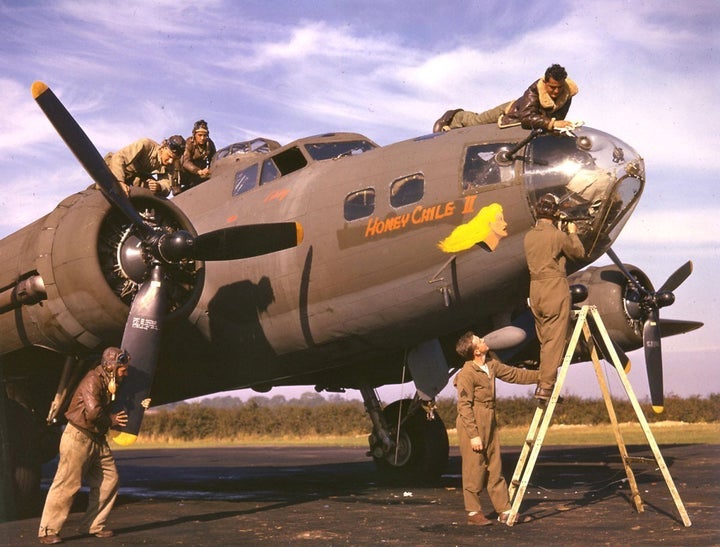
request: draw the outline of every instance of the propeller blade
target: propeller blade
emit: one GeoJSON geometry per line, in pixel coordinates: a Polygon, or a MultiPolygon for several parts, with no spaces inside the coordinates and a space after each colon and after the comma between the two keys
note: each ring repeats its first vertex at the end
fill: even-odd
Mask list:
{"type": "Polygon", "coordinates": [[[143,231],[143,236],[150,237],[154,232],[143,220],[132,205],[129,199],[119,187],[114,175],[110,171],[99,152],[80,126],[49,87],[43,82],[37,81],[32,84],[31,91],[34,99],[69,148],[90,176],[97,184],[108,201],[120,209],[131,222],[143,231]]]}
{"type": "Polygon", "coordinates": [[[673,273],[658,290],[658,292],[667,291],[673,291],[681,285],[689,276],[693,270],[693,266],[692,261],[688,261],[673,273]]]}
{"type": "Polygon", "coordinates": [[[638,281],[629,271],[622,262],[612,248],[608,248],[606,253],[625,276],[631,284],[640,294],[648,297],[649,293],[638,281]]]}
{"type": "Polygon", "coordinates": [[[137,439],[145,409],[141,402],[149,396],[159,355],[162,326],[166,310],[166,296],[164,287],[162,266],[154,265],[149,278],[141,286],[132,304],[123,336],[121,347],[129,352],[130,358],[128,377],[119,385],[114,411],[126,410],[129,419],[126,427],[113,426],[110,432],[112,439],[120,445],[130,445],[137,439]]]}
{"type": "Polygon", "coordinates": [[[662,413],[664,406],[663,376],[662,365],[661,336],[658,314],[657,310],[652,310],[644,324],[643,329],[643,341],[650,393],[653,411],[657,413],[662,413]]]}
{"type": "Polygon", "coordinates": [[[232,260],[252,257],[270,253],[297,246],[303,241],[303,229],[299,223],[291,222],[280,223],[256,224],[230,227],[206,233],[196,237],[193,245],[189,247],[190,251],[189,258],[207,261],[232,260]]]}
{"type": "Polygon", "coordinates": [[[702,327],[705,323],[694,321],[668,319],[660,319],[660,328],[661,332],[664,337],[687,333],[702,327]]]}

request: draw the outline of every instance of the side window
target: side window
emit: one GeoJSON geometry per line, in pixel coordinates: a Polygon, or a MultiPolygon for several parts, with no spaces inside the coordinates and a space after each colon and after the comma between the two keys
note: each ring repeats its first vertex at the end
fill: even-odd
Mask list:
{"type": "Polygon", "coordinates": [[[260,185],[270,182],[274,180],[280,176],[280,172],[275,165],[272,159],[268,159],[263,162],[260,181],[260,185]]]}
{"type": "Polygon", "coordinates": [[[512,180],[514,176],[514,171],[513,164],[503,165],[498,164],[495,158],[498,153],[502,150],[507,150],[513,145],[506,143],[494,143],[496,144],[475,145],[468,148],[466,154],[463,170],[463,191],[475,189],[484,186],[491,185],[512,180]]]}
{"type": "Polygon", "coordinates": [[[347,221],[350,221],[370,216],[374,212],[375,206],[375,191],[372,187],[349,194],[345,199],[344,206],[344,216],[347,221]]]}
{"type": "Polygon", "coordinates": [[[415,203],[421,200],[424,194],[424,176],[421,172],[395,180],[391,185],[390,190],[390,203],[395,208],[415,203]]]}
{"type": "Polygon", "coordinates": [[[236,196],[255,187],[257,183],[258,173],[258,164],[254,164],[245,169],[237,172],[235,176],[232,195],[236,196]]]}

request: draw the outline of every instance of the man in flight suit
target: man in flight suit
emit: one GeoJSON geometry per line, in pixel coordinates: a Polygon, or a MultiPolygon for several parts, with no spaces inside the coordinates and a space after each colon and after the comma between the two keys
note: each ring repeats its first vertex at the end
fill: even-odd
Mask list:
{"type": "Polygon", "coordinates": [[[181,159],[181,167],[179,185],[173,186],[173,194],[176,195],[207,180],[211,175],[209,164],[216,152],[216,148],[214,142],[210,139],[208,126],[206,120],[198,120],[194,125],[192,135],[186,139],[186,145],[184,153],[181,159]]]}
{"type": "Polygon", "coordinates": [[[576,226],[571,222],[567,224],[567,233],[558,229],[555,224],[558,219],[558,207],[557,198],[552,194],[545,194],[539,201],[536,207],[537,224],[525,235],[524,248],[530,275],[530,306],[535,319],[536,330],[540,346],[540,377],[534,397],[544,402],[550,398],[565,349],[571,313],[571,299],[566,268],[567,260],[578,260],[584,257],[585,250],[576,232],[576,226]]]}
{"type": "Polygon", "coordinates": [[[171,192],[171,180],[175,174],[174,164],[178,162],[185,150],[185,139],[179,135],[174,135],[165,140],[160,144],[148,138],[142,138],[128,145],[116,152],[107,154],[104,159],[111,172],[116,178],[123,190],[130,186],[138,186],[147,188],[157,195],[165,197],[171,192]]]}
{"type": "Polygon", "coordinates": [[[464,505],[468,515],[468,524],[481,526],[491,524],[482,511],[479,495],[487,485],[488,494],[501,523],[506,523],[511,509],[507,484],[502,474],[500,446],[497,432],[495,410],[495,378],[518,384],[532,384],[538,382],[538,372],[514,367],[501,363],[493,353],[488,354],[489,349],[484,340],[469,331],[459,339],[456,345],[456,351],[466,361],[454,381],[457,392],[457,431],[462,463],[462,478],[464,505]]]}
{"type": "MultiPolygon", "coordinates": [[[[81,526],[90,534],[101,539],[111,537],[115,534],[104,526],[117,497],[119,480],[115,462],[106,438],[106,433],[111,426],[126,426],[128,419],[126,410],[111,413],[111,406],[117,386],[127,376],[129,355],[118,347],[109,347],[103,353],[100,364],[89,371],[77,386],[65,415],[68,421],[60,442],[60,457],[55,477],[47,495],[39,530],[39,539],[41,544],[57,544],[63,541],[59,534],[70,512],[73,499],[85,480],[89,487],[88,504],[81,526]]],[[[150,404],[147,399],[142,406],[150,404]]]]}

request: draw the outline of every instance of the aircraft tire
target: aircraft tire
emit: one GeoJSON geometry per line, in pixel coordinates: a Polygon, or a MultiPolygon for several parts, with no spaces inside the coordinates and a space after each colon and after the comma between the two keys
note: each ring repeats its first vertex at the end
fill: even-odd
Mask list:
{"type": "Polygon", "coordinates": [[[449,442],[447,432],[443,422],[437,414],[433,420],[427,420],[425,413],[421,410],[413,414],[402,424],[399,437],[396,430],[400,409],[405,413],[410,406],[410,400],[394,401],[384,409],[383,413],[390,428],[393,439],[398,441],[398,450],[388,454],[384,457],[374,457],[375,463],[383,479],[407,481],[426,483],[436,481],[447,466],[449,455],[449,442]]]}

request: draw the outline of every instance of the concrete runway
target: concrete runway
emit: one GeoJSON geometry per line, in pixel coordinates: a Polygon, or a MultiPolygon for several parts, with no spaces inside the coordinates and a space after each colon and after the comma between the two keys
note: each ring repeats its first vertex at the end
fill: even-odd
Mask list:
{"type": "MultiPolygon", "coordinates": [[[[632,505],[617,447],[543,447],[520,511],[533,520],[510,527],[497,524],[486,527],[468,526],[463,512],[459,457],[456,447],[452,447],[449,468],[438,484],[421,486],[380,484],[372,462],[361,448],[255,448],[241,447],[206,449],[119,450],[115,452],[121,476],[121,494],[108,523],[117,536],[102,540],[79,535],[76,529],[86,495],[81,491],[62,535],[72,545],[280,545],[473,545],[483,541],[511,545],[695,545],[720,545],[720,445],[687,445],[660,446],[662,453],[693,526],[684,526],[663,477],[654,463],[632,465],[646,509],[639,514],[632,505]]],[[[37,545],[38,518],[0,524],[0,545],[37,545]]],[[[503,455],[506,478],[512,474],[520,449],[507,448],[503,455]]],[[[653,457],[646,446],[628,446],[630,456],[653,457]]],[[[53,466],[46,466],[44,484],[47,488],[54,472],[53,466]]],[[[495,516],[489,501],[485,496],[485,515],[495,516]]]]}

